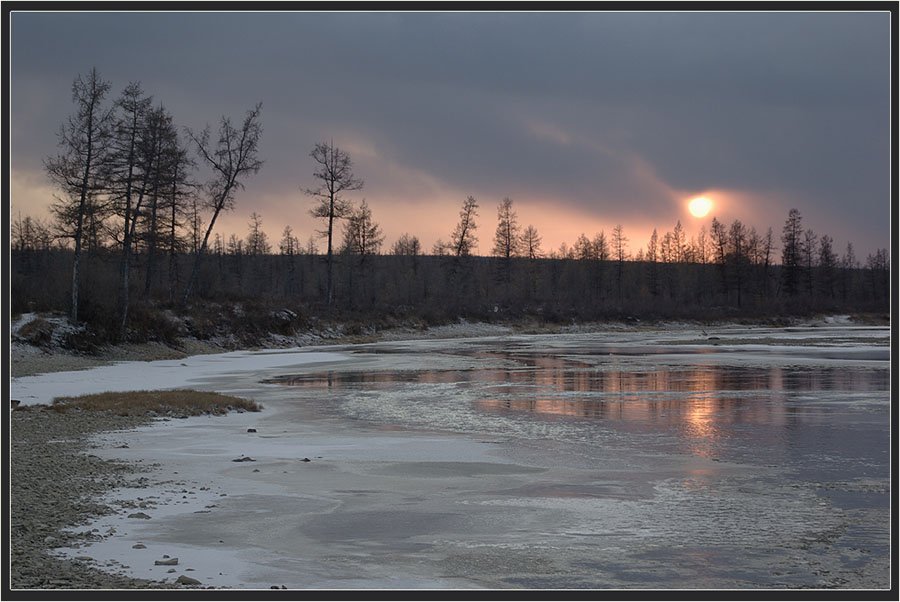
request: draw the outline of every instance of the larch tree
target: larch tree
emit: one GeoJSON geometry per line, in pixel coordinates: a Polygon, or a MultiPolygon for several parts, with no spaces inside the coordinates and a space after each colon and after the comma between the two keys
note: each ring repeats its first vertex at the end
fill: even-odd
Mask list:
{"type": "Polygon", "coordinates": [[[327,225],[320,233],[327,238],[326,259],[327,263],[326,302],[329,307],[333,304],[333,240],[335,220],[349,218],[353,211],[352,203],[342,195],[347,192],[363,189],[364,182],[353,174],[353,165],[349,154],[334,145],[333,141],[317,143],[310,154],[317,166],[312,176],[320,183],[316,188],[306,189],[305,193],[316,200],[316,205],[309,212],[314,217],[324,219],[327,225]]]}
{"type": "Polygon", "coordinates": [[[262,219],[260,215],[254,211],[250,216],[250,221],[248,224],[248,234],[246,240],[246,244],[247,254],[255,256],[269,254],[271,251],[271,245],[268,241],[268,236],[262,229],[262,219]]]}
{"type": "Polygon", "coordinates": [[[799,210],[792,208],[782,229],[782,276],[785,292],[790,296],[796,295],[798,291],[802,265],[803,236],[802,220],[799,210]]]}
{"type": "Polygon", "coordinates": [[[654,228],[648,243],[645,257],[649,264],[649,292],[654,297],[659,296],[659,275],[658,270],[659,248],[658,233],[656,228],[654,228]]]}
{"type": "Polygon", "coordinates": [[[828,298],[834,298],[834,290],[835,272],[838,263],[838,259],[833,247],[833,239],[828,235],[823,235],[819,238],[818,263],[820,275],[819,283],[821,292],[828,298]]]}
{"type": "Polygon", "coordinates": [[[530,259],[536,259],[542,256],[541,243],[542,245],[542,239],[537,230],[534,226],[528,225],[523,232],[522,237],[522,242],[523,254],[530,259]]]}
{"type": "Polygon", "coordinates": [[[599,261],[608,261],[610,257],[610,251],[609,242],[603,230],[596,234],[592,242],[594,254],[599,261]]]}
{"type": "Polygon", "coordinates": [[[595,257],[594,247],[590,239],[583,233],[581,233],[573,245],[572,250],[576,259],[584,261],[594,259],[595,257]]]}
{"type": "Polygon", "coordinates": [[[477,237],[475,236],[477,211],[478,205],[476,199],[472,196],[468,196],[464,202],[463,207],[460,212],[460,220],[451,236],[449,245],[453,253],[457,257],[464,257],[472,255],[477,244],[477,237]]]}
{"type": "Polygon", "coordinates": [[[506,197],[501,202],[498,207],[498,224],[495,234],[493,252],[494,256],[508,260],[513,257],[518,255],[521,244],[520,237],[520,228],[518,224],[516,212],[512,209],[513,202],[510,198],[506,197]]]}
{"type": "Polygon", "coordinates": [[[279,243],[279,250],[281,255],[289,256],[293,256],[302,252],[298,238],[293,234],[293,230],[290,225],[286,225],[283,231],[281,239],[279,243]]]}
{"type": "Polygon", "coordinates": [[[415,236],[404,232],[392,246],[391,254],[399,256],[417,256],[421,254],[421,245],[419,239],[415,236]]]}
{"type": "Polygon", "coordinates": [[[62,125],[58,134],[58,145],[62,151],[55,157],[46,158],[44,164],[47,175],[63,192],[63,197],[58,197],[52,208],[63,235],[73,239],[74,251],[69,319],[74,323],[78,321],[80,266],[86,218],[91,214],[93,198],[103,189],[104,166],[107,161],[115,109],[103,107],[103,101],[110,88],[110,83],[102,79],[94,67],[88,75],[75,77],[72,87],[72,99],[75,105],[75,111],[62,125]]]}
{"type": "Polygon", "coordinates": [[[149,111],[147,116],[146,135],[140,146],[144,164],[144,209],[140,212],[144,219],[143,239],[147,256],[146,261],[144,294],[149,297],[154,279],[157,255],[161,241],[165,238],[164,223],[164,208],[169,188],[168,184],[178,149],[177,133],[172,116],[161,105],[149,111]]]}
{"type": "Polygon", "coordinates": [[[146,126],[146,117],[153,99],[145,95],[140,83],[131,82],[123,91],[116,104],[119,110],[119,114],[114,124],[109,165],[109,190],[112,197],[114,212],[122,219],[118,301],[119,319],[119,340],[124,339],[126,332],[129,306],[130,272],[135,216],[141,208],[135,204],[140,178],[140,158],[139,148],[146,126]]]}
{"type": "Polygon", "coordinates": [[[373,220],[371,210],[364,199],[359,207],[351,213],[345,226],[343,249],[350,254],[357,255],[363,260],[368,256],[377,255],[380,251],[384,238],[379,225],[373,220]]]}
{"type": "Polygon", "coordinates": [[[231,120],[224,116],[220,119],[219,136],[216,143],[210,142],[210,130],[208,126],[199,134],[187,129],[187,135],[193,143],[202,162],[212,169],[213,174],[206,184],[207,204],[212,214],[201,243],[197,248],[190,277],[186,287],[182,302],[187,304],[197,280],[200,262],[217,219],[221,212],[233,209],[235,193],[244,187],[244,179],[260,170],[263,163],[258,157],[258,147],[262,129],[260,119],[261,103],[248,111],[240,127],[233,126],[231,120]]]}
{"type": "Polygon", "coordinates": [[[812,229],[806,229],[803,235],[802,248],[803,265],[807,294],[811,297],[814,292],[814,269],[816,264],[818,241],[818,237],[812,229]]]}
{"type": "Polygon", "coordinates": [[[628,256],[627,249],[628,238],[624,235],[623,225],[619,224],[614,227],[612,234],[612,248],[617,267],[616,277],[619,302],[621,303],[623,296],[622,286],[623,282],[623,277],[624,263],[628,256]]]}

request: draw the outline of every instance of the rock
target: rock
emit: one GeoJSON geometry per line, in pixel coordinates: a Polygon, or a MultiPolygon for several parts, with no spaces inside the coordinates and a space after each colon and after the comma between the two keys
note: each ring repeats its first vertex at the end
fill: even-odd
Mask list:
{"type": "Polygon", "coordinates": [[[253,428],[248,428],[247,431],[249,433],[256,433],[257,431],[257,429],[253,428]]]}
{"type": "Polygon", "coordinates": [[[167,566],[173,566],[178,564],[178,558],[168,558],[161,560],[157,560],[153,563],[156,565],[167,566]]]}
{"type": "Polygon", "coordinates": [[[141,512],[136,512],[138,513],[133,513],[128,515],[128,518],[146,519],[150,519],[151,517],[145,513],[141,512]]]}
{"type": "Polygon", "coordinates": [[[76,555],[75,560],[82,561],[92,561],[93,559],[92,557],[88,556],[77,556],[76,555]]]}
{"type": "Polygon", "coordinates": [[[233,459],[232,462],[255,462],[256,460],[250,457],[244,456],[240,458],[233,459]]]}
{"type": "Polygon", "coordinates": [[[183,585],[199,585],[202,583],[198,580],[185,575],[181,575],[176,579],[176,583],[183,585]]]}
{"type": "Polygon", "coordinates": [[[311,460],[307,457],[303,457],[305,458],[301,459],[302,462],[311,462],[311,460]]]}
{"type": "Polygon", "coordinates": [[[175,573],[176,571],[176,569],[172,568],[165,572],[170,573],[175,573]]]}
{"type": "Polygon", "coordinates": [[[146,547],[144,544],[138,543],[134,545],[133,544],[132,549],[146,549],[146,547]]]}

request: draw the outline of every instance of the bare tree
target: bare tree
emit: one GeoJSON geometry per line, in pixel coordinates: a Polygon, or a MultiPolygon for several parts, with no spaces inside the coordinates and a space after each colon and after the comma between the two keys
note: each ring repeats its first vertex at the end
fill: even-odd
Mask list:
{"type": "Polygon", "coordinates": [[[219,138],[214,147],[210,141],[210,131],[208,125],[199,135],[188,129],[187,134],[194,144],[201,159],[205,163],[213,170],[213,175],[206,185],[209,207],[213,212],[201,244],[197,249],[191,274],[183,298],[183,304],[188,301],[196,282],[201,258],[206,248],[217,218],[223,210],[233,209],[235,192],[244,187],[243,178],[258,172],[263,163],[257,156],[259,140],[262,130],[260,120],[261,102],[252,109],[248,111],[240,128],[235,128],[228,117],[223,116],[220,121],[219,138]]]}
{"type": "Polygon", "coordinates": [[[617,263],[617,285],[619,302],[621,303],[622,299],[622,287],[624,263],[628,256],[627,251],[627,244],[628,240],[624,233],[622,225],[619,224],[614,227],[612,235],[612,246],[615,259],[617,263]]]}
{"type": "Polygon", "coordinates": [[[119,328],[119,338],[123,340],[126,330],[129,304],[130,272],[135,217],[140,207],[133,204],[139,177],[140,164],[139,147],[146,124],[146,117],[153,99],[146,96],[139,82],[131,82],[123,91],[116,104],[121,112],[114,125],[108,175],[114,210],[122,219],[122,227],[119,295],[118,300],[120,321],[119,328]]]}
{"type": "Polygon", "coordinates": [[[584,261],[594,259],[595,257],[594,246],[584,233],[581,233],[572,246],[572,250],[576,259],[584,261]]]}
{"type": "Polygon", "coordinates": [[[802,220],[799,210],[794,208],[789,211],[789,215],[783,227],[782,236],[782,275],[785,292],[789,295],[794,295],[798,292],[800,275],[802,263],[802,220]]]}
{"type": "Polygon", "coordinates": [[[525,229],[522,236],[522,244],[525,256],[531,259],[536,259],[542,256],[541,246],[542,240],[536,228],[529,224],[525,229]]]}
{"type": "Polygon", "coordinates": [[[450,245],[441,239],[438,239],[434,244],[431,251],[432,255],[441,257],[442,256],[448,255],[451,249],[450,245]]]}
{"type": "Polygon", "coordinates": [[[45,169],[49,177],[63,192],[65,198],[58,198],[52,209],[65,234],[74,239],[74,253],[69,321],[77,322],[79,299],[79,271],[86,217],[89,213],[92,199],[101,188],[102,167],[108,156],[108,145],[114,113],[114,108],[103,108],[102,103],[110,88],[110,83],[102,79],[94,67],[86,77],[78,76],[72,84],[72,99],[76,107],[75,112],[62,125],[58,134],[58,143],[62,151],[58,156],[45,159],[45,169]]]}
{"type": "Polygon", "coordinates": [[[177,130],[171,116],[162,105],[147,112],[146,135],[140,146],[144,166],[144,187],[147,204],[143,211],[144,223],[143,238],[147,254],[144,293],[145,297],[150,295],[155,273],[156,256],[160,241],[164,234],[161,230],[164,223],[162,212],[165,198],[168,192],[168,183],[178,152],[177,130]]]}
{"type": "Polygon", "coordinates": [[[421,254],[421,245],[419,239],[415,236],[404,233],[394,244],[391,251],[393,255],[404,256],[416,256],[421,254]]]}
{"type": "Polygon", "coordinates": [[[520,246],[520,228],[517,221],[517,216],[512,207],[513,202],[510,198],[506,197],[501,202],[498,207],[498,224],[495,235],[494,242],[493,254],[498,257],[508,260],[513,257],[518,255],[520,246]]]}
{"type": "Polygon", "coordinates": [[[646,260],[649,262],[649,292],[654,297],[659,296],[659,272],[658,270],[659,248],[657,228],[654,228],[647,246],[646,260]]]}
{"type": "Polygon", "coordinates": [[[328,227],[320,233],[327,238],[327,269],[326,302],[330,307],[333,302],[333,233],[335,220],[349,217],[353,211],[352,203],[341,195],[346,192],[363,189],[364,182],[353,174],[351,158],[348,153],[335,146],[333,141],[317,143],[310,155],[318,166],[313,175],[320,183],[318,187],[313,189],[306,189],[306,193],[316,199],[317,205],[309,211],[313,217],[325,219],[328,227]]]}
{"type": "Polygon", "coordinates": [[[293,234],[293,230],[290,225],[286,225],[283,232],[279,245],[280,254],[288,256],[293,256],[301,252],[301,250],[298,238],[293,234]]]}
{"type": "Polygon", "coordinates": [[[262,221],[261,215],[253,211],[250,216],[250,221],[248,225],[249,230],[246,241],[247,254],[252,255],[262,255],[271,253],[271,246],[268,240],[268,235],[261,229],[262,221]]]}
{"type": "Polygon", "coordinates": [[[835,272],[838,262],[837,256],[833,249],[833,239],[827,235],[823,235],[819,238],[818,263],[820,275],[820,288],[823,294],[829,298],[834,298],[834,286],[835,272]]]}
{"type": "Polygon", "coordinates": [[[817,234],[811,229],[807,229],[804,233],[801,249],[803,260],[804,273],[806,282],[807,294],[812,297],[814,290],[814,268],[816,264],[817,234]]]}
{"type": "Polygon", "coordinates": [[[477,237],[475,236],[477,211],[478,205],[476,199],[472,196],[468,196],[459,215],[460,215],[460,220],[451,236],[450,246],[455,256],[460,257],[468,256],[472,254],[477,244],[477,237]]]}
{"type": "Polygon", "coordinates": [[[594,254],[598,260],[603,261],[609,260],[610,256],[609,242],[608,241],[604,231],[602,230],[597,234],[596,234],[592,242],[594,254]]]}
{"type": "Polygon", "coordinates": [[[349,216],[344,232],[344,240],[343,249],[351,254],[358,255],[363,259],[367,256],[379,254],[384,238],[379,225],[372,218],[372,212],[364,199],[359,208],[349,216]]]}
{"type": "Polygon", "coordinates": [[[305,250],[306,254],[311,256],[316,255],[319,253],[318,245],[314,236],[310,235],[307,242],[305,250]]]}

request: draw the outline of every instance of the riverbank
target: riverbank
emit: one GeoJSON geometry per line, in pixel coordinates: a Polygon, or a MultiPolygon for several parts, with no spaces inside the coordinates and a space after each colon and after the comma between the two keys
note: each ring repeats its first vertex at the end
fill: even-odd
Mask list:
{"type": "Polygon", "coordinates": [[[141,472],[148,470],[135,463],[103,459],[91,454],[90,437],[102,432],[123,432],[151,422],[151,416],[119,416],[106,412],[80,412],[58,413],[46,405],[10,412],[10,449],[10,588],[15,589],[123,589],[172,587],[163,583],[117,575],[93,564],[87,556],[70,560],[51,555],[48,550],[61,547],[78,548],[112,535],[86,526],[92,520],[113,510],[98,500],[102,495],[112,490],[142,482],[141,472]]]}
{"type": "MultiPolygon", "coordinates": [[[[701,331],[735,323],[665,322],[595,322],[564,324],[553,324],[528,321],[507,324],[460,321],[440,326],[420,327],[411,326],[359,332],[339,324],[298,332],[290,336],[271,333],[249,346],[241,346],[233,337],[225,336],[203,340],[191,337],[180,337],[175,345],[158,342],[132,343],[101,346],[92,353],[77,352],[62,345],[63,336],[69,328],[61,316],[23,314],[11,323],[10,376],[19,377],[46,373],[89,369],[124,361],[176,360],[198,355],[218,354],[240,350],[298,348],[408,340],[448,339],[527,334],[573,334],[609,331],[614,332],[648,329],[677,331],[691,329],[701,331]],[[45,333],[42,344],[33,344],[35,338],[27,332],[29,324],[39,321],[56,331],[45,333]]],[[[885,315],[821,316],[742,323],[766,326],[832,326],[837,325],[888,326],[885,315]]]]}

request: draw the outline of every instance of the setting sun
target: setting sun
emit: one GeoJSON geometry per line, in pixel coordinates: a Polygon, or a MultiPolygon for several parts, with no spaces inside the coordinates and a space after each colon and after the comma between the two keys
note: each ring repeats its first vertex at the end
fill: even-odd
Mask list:
{"type": "Polygon", "coordinates": [[[688,207],[691,214],[696,217],[700,218],[704,217],[709,213],[713,206],[712,200],[702,196],[694,198],[690,201],[688,207]]]}

